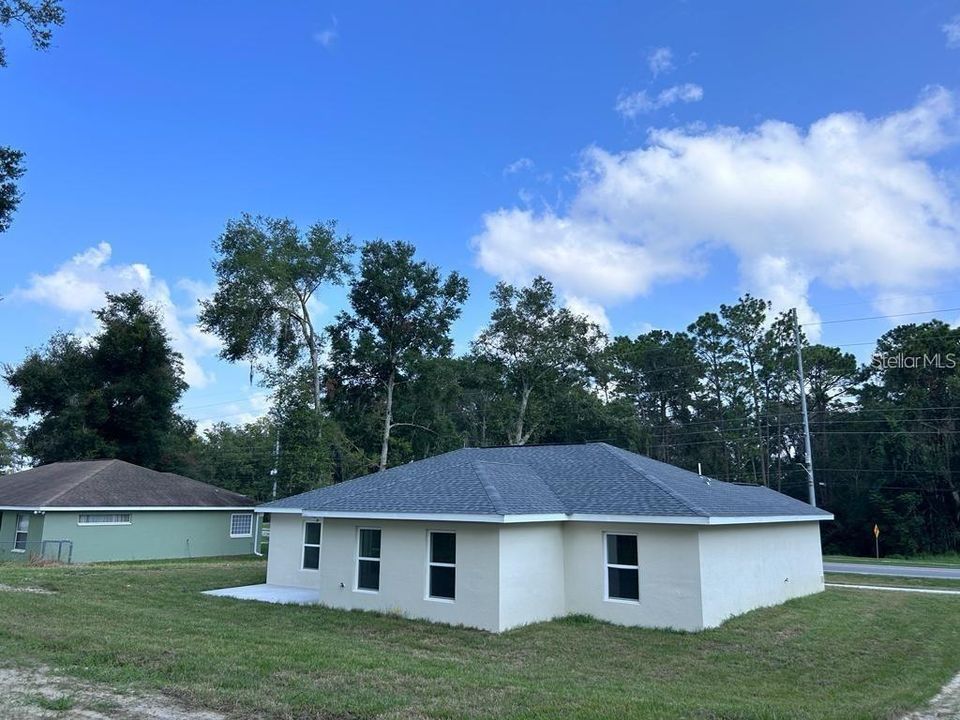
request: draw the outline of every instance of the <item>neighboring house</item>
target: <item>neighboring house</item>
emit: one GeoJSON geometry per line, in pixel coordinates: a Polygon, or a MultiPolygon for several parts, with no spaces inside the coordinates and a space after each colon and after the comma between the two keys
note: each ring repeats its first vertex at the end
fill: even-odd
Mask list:
{"type": "Polygon", "coordinates": [[[322,604],[340,608],[374,610],[497,631],[579,612],[619,624],[697,630],[717,626],[730,616],[823,590],[819,521],[833,519],[831,514],[764,487],[724,483],[602,443],[578,445],[463,449],[263,505],[256,510],[271,514],[271,534],[266,585],[315,589],[322,604]]]}
{"type": "Polygon", "coordinates": [[[155,471],[118,460],[94,460],[51,464],[0,477],[0,560],[23,559],[35,556],[74,562],[89,562],[248,554],[253,552],[257,527],[252,500],[244,496],[179,475],[155,471]]]}

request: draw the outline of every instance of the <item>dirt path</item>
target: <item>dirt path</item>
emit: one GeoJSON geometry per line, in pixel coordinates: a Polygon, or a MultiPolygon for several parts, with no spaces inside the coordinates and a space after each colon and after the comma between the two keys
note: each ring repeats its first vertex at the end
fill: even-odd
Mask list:
{"type": "Polygon", "coordinates": [[[957,674],[948,684],[943,687],[938,695],[933,698],[927,708],[909,714],[903,717],[902,720],[955,720],[960,717],[960,674],[957,674]]]}
{"type": "MultiPolygon", "coordinates": [[[[226,716],[215,712],[189,709],[160,694],[125,694],[77,680],[51,674],[48,668],[41,667],[34,669],[0,668],[0,719],[13,720],[226,720],[226,716]]],[[[960,674],[957,674],[931,701],[927,708],[907,714],[900,720],[955,720],[960,717],[960,674]]]]}
{"type": "Polygon", "coordinates": [[[62,720],[225,720],[225,716],[214,712],[191,710],[159,694],[124,694],[73,679],[52,675],[47,667],[32,669],[0,668],[0,718],[12,720],[37,720],[51,718],[62,720]]]}

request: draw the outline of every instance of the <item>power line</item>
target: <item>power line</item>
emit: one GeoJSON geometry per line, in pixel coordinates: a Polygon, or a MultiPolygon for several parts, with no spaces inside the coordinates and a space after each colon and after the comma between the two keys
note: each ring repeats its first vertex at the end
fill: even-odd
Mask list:
{"type": "Polygon", "coordinates": [[[960,311],[960,307],[951,307],[925,311],[920,311],[896,314],[882,315],[838,319],[812,322],[802,324],[801,327],[817,326],[831,324],[836,324],[854,322],[896,318],[939,313],[960,311]]]}
{"type": "Polygon", "coordinates": [[[207,408],[247,401],[249,402],[265,400],[269,399],[270,395],[259,395],[255,396],[249,396],[200,405],[186,406],[179,409],[183,411],[207,408]]]}
{"type": "Polygon", "coordinates": [[[816,469],[826,472],[837,472],[856,473],[865,472],[889,474],[907,474],[918,473],[941,474],[945,473],[952,474],[960,474],[960,470],[955,471],[953,470],[911,469],[897,469],[861,468],[827,468],[819,467],[816,469]]]}

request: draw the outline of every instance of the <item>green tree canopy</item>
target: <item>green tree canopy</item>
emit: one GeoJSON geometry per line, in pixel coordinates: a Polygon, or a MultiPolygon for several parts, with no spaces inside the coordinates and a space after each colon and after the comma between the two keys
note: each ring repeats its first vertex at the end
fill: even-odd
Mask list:
{"type": "Polygon", "coordinates": [[[529,286],[520,288],[500,282],[491,294],[495,306],[489,324],[473,343],[474,353],[499,367],[516,401],[508,442],[513,445],[525,445],[536,430],[538,421],[528,422],[532,396],[548,382],[584,381],[592,356],[598,352],[603,336],[597,325],[559,305],[552,283],[538,275],[529,286]]]}
{"type": "Polygon", "coordinates": [[[11,473],[23,468],[26,463],[26,459],[23,455],[23,428],[9,417],[0,413],[0,475],[11,473]]]}
{"type": "MultiPolygon", "coordinates": [[[[0,0],[0,28],[6,28],[12,25],[19,25],[27,31],[34,47],[39,50],[44,50],[50,47],[53,34],[53,27],[63,25],[65,14],[58,0],[42,0],[38,3],[27,0],[0,0]]],[[[0,233],[5,232],[10,226],[13,215],[21,199],[21,194],[18,189],[17,182],[26,171],[23,164],[24,152],[0,145],[0,233]]],[[[0,37],[0,68],[6,67],[6,50],[0,37]]]]}
{"type": "Polygon", "coordinates": [[[24,153],[9,147],[0,147],[0,233],[5,232],[10,226],[13,215],[21,199],[21,195],[16,182],[26,173],[23,164],[24,153]]]}
{"type": "Polygon", "coordinates": [[[56,334],[42,350],[31,352],[17,367],[5,366],[4,377],[14,392],[13,415],[23,418],[38,418],[29,426],[24,439],[24,451],[39,464],[94,458],[117,458],[152,468],[165,469],[177,468],[183,440],[194,429],[173,410],[187,386],[183,379],[181,356],[173,350],[156,309],[149,306],[138,292],[107,296],[107,305],[94,313],[101,329],[89,342],[70,334],[56,334]]]}
{"type": "MultiPolygon", "coordinates": [[[[0,0],[0,28],[5,28],[15,24],[25,28],[35,49],[44,51],[50,47],[53,35],[53,27],[63,25],[65,14],[59,0],[41,0],[37,2],[32,2],[28,0],[0,0]]],[[[0,67],[6,67],[6,51],[0,41],[0,67]]]]}
{"type": "Polygon", "coordinates": [[[336,323],[328,328],[331,336],[330,375],[334,386],[353,386],[354,391],[366,391],[383,403],[379,464],[381,470],[387,466],[391,433],[396,427],[420,425],[412,422],[397,422],[394,418],[394,393],[398,383],[408,381],[417,363],[427,358],[447,356],[453,347],[449,328],[459,316],[468,294],[468,281],[455,271],[443,278],[438,268],[423,261],[415,261],[415,247],[408,243],[377,240],[366,244],[362,249],[359,274],[352,284],[349,296],[350,310],[339,314],[336,323]]]}
{"type": "MultiPolygon", "coordinates": [[[[245,215],[238,220],[230,220],[214,247],[217,255],[213,265],[217,280],[217,288],[211,300],[204,301],[200,318],[201,325],[221,338],[224,344],[221,356],[230,361],[269,359],[268,376],[276,382],[286,373],[295,372],[305,352],[309,365],[314,411],[320,416],[322,397],[320,360],[323,347],[322,330],[314,322],[311,304],[322,285],[341,285],[351,272],[349,257],[354,250],[349,236],[337,236],[335,222],[315,223],[304,234],[291,220],[245,215]]],[[[315,424],[318,432],[321,426],[318,417],[315,424]]]]}

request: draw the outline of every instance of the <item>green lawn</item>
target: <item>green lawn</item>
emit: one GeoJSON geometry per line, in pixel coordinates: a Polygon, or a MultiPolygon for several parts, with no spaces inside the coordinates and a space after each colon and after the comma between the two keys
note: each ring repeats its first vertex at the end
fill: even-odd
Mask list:
{"type": "Polygon", "coordinates": [[[199,590],[263,581],[263,562],[235,561],[32,568],[9,565],[0,567],[0,584],[53,590],[55,594],[0,591],[0,664],[46,664],[62,673],[128,690],[160,690],[191,704],[246,718],[258,713],[275,718],[619,718],[688,718],[700,720],[893,718],[901,711],[922,706],[960,667],[960,597],[835,590],[734,619],[716,630],[693,634],[616,627],[580,617],[537,625],[500,635],[411,621],[397,617],[302,607],[269,605],[202,596],[199,590]]]}
{"type": "Polygon", "coordinates": [[[859,563],[866,564],[879,564],[940,567],[960,567],[960,555],[953,553],[948,554],[924,555],[905,557],[886,557],[878,559],[871,557],[862,557],[839,555],[824,555],[823,559],[827,562],[859,563]]]}

